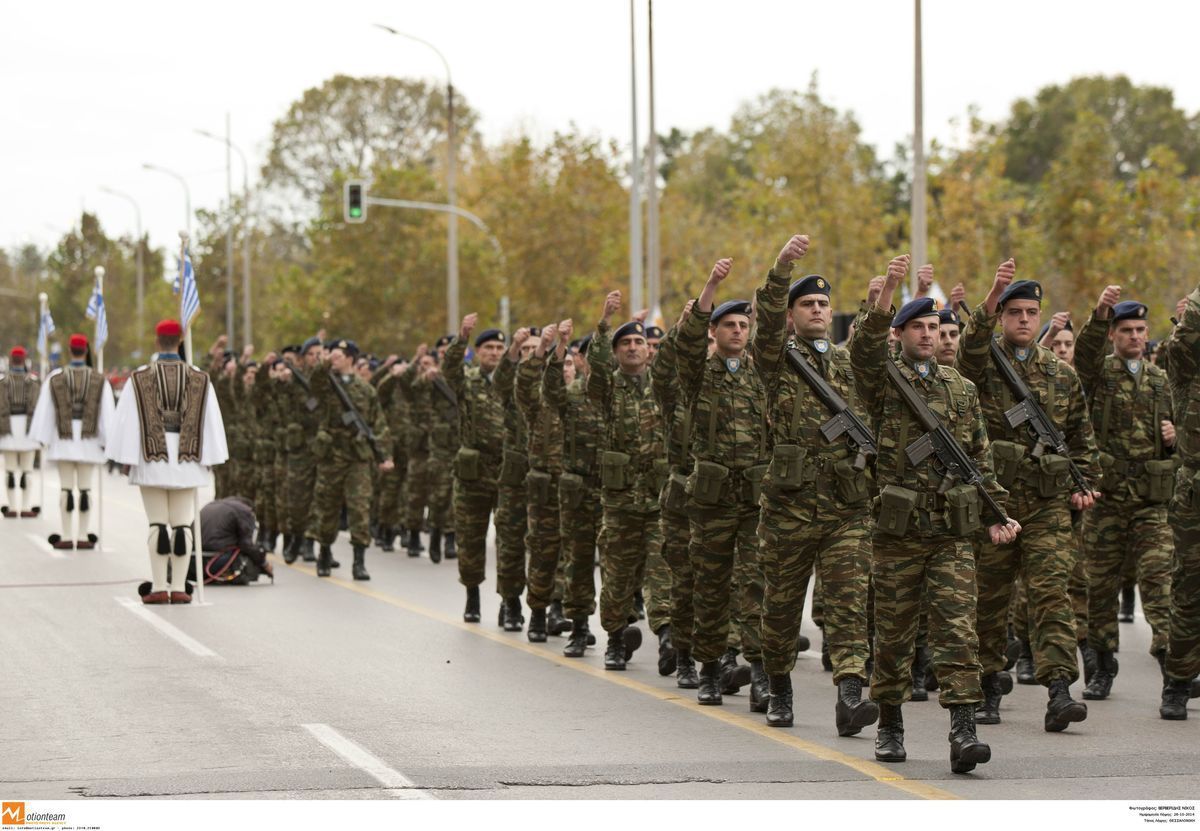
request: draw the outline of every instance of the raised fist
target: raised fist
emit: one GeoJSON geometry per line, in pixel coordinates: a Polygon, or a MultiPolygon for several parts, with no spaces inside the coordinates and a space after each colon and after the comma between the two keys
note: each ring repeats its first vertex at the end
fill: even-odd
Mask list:
{"type": "Polygon", "coordinates": [[[566,319],[558,325],[559,332],[563,341],[569,341],[573,332],[573,321],[570,319],[566,319]]]}
{"type": "Polygon", "coordinates": [[[709,277],[710,284],[718,284],[724,280],[730,273],[732,266],[732,258],[722,258],[715,263],[709,277]]]}
{"type": "Polygon", "coordinates": [[[1052,340],[1057,334],[1064,330],[1070,322],[1070,311],[1061,311],[1053,314],[1049,323],[1049,327],[1047,333],[1047,337],[1052,340]]]}
{"type": "Polygon", "coordinates": [[[934,268],[932,264],[925,264],[918,269],[917,276],[917,287],[916,294],[920,297],[927,296],[932,288],[934,280],[934,268]]]}
{"type": "Polygon", "coordinates": [[[994,278],[993,290],[997,295],[1003,292],[1012,282],[1015,276],[1015,262],[1011,257],[999,265],[994,278]]]}
{"type": "Polygon", "coordinates": [[[804,257],[806,254],[810,243],[808,235],[797,234],[792,236],[788,242],[781,250],[777,258],[779,262],[789,264],[804,257]]]}
{"type": "Polygon", "coordinates": [[[953,309],[958,309],[960,303],[965,302],[965,297],[966,293],[964,284],[960,282],[954,286],[950,293],[950,304],[953,309]]]}
{"type": "Polygon", "coordinates": [[[879,275],[872,278],[869,283],[867,298],[868,304],[874,304],[881,294],[887,277],[879,275]]]}
{"type": "Polygon", "coordinates": [[[1107,319],[1111,314],[1111,310],[1120,299],[1121,293],[1121,287],[1118,285],[1109,285],[1103,291],[1098,301],[1096,309],[1098,319],[1107,319]]]}
{"type": "Polygon", "coordinates": [[[635,313],[630,319],[644,324],[644,323],[650,312],[649,308],[644,308],[635,313]]]}
{"type": "Polygon", "coordinates": [[[461,340],[466,341],[477,324],[478,318],[478,313],[472,313],[465,316],[461,323],[459,335],[461,340]]]}
{"type": "Polygon", "coordinates": [[[607,295],[603,309],[602,320],[607,321],[621,308],[622,302],[621,290],[614,290],[607,295]]]}
{"type": "Polygon", "coordinates": [[[544,353],[554,341],[558,333],[558,323],[552,323],[543,327],[540,338],[540,350],[544,353]]]}
{"type": "Polygon", "coordinates": [[[682,311],[677,325],[682,326],[685,321],[689,318],[694,306],[696,302],[695,298],[688,300],[682,311]]]}
{"type": "Polygon", "coordinates": [[[530,331],[529,327],[520,327],[514,334],[512,338],[512,347],[515,349],[519,349],[530,336],[530,331]]]}
{"type": "Polygon", "coordinates": [[[416,361],[427,355],[429,351],[427,343],[422,343],[418,345],[414,358],[414,361],[416,361]]]}
{"type": "Polygon", "coordinates": [[[910,255],[905,254],[893,258],[889,263],[884,283],[884,290],[894,290],[907,276],[909,264],[911,259],[910,255]]]}

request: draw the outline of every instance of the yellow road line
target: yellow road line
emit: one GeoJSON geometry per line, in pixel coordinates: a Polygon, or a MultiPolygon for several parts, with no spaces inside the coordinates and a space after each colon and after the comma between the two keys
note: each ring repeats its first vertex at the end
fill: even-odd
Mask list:
{"type": "MultiPolygon", "coordinates": [[[[620,673],[614,673],[576,659],[569,659],[547,648],[502,635],[478,624],[468,624],[457,618],[339,578],[320,578],[328,583],[537,657],[550,662],[641,693],[661,701],[683,707],[696,714],[702,715],[780,743],[819,759],[840,764],[880,783],[922,799],[938,800],[959,799],[956,795],[925,782],[908,779],[896,772],[894,768],[847,754],[817,743],[798,738],[785,729],[768,727],[764,722],[752,720],[721,708],[699,705],[692,696],[684,697],[675,690],[653,686],[620,673]]],[[[293,563],[289,568],[316,579],[315,572],[293,563]]]]}

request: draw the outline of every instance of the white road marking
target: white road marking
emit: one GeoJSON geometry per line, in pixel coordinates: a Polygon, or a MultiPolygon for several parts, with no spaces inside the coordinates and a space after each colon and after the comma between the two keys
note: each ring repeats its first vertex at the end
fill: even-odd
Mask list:
{"type": "Polygon", "coordinates": [[[322,744],[349,764],[365,772],[387,788],[392,789],[391,794],[401,799],[435,799],[434,795],[429,791],[417,788],[415,783],[399,772],[389,767],[381,760],[328,725],[316,723],[300,725],[307,730],[322,744]]]}
{"type": "Polygon", "coordinates": [[[64,551],[56,549],[44,538],[39,535],[32,532],[26,532],[26,537],[40,550],[49,554],[52,558],[59,559],[66,559],[68,558],[64,551]]]}
{"type": "Polygon", "coordinates": [[[135,601],[129,598],[117,596],[115,600],[133,614],[147,622],[160,632],[178,643],[196,656],[221,660],[219,655],[149,610],[139,601],[135,601]]]}

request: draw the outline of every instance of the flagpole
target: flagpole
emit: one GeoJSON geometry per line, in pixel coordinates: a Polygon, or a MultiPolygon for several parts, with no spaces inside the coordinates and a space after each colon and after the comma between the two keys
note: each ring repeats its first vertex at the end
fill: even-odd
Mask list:
{"type": "MultiPolygon", "coordinates": [[[[45,333],[39,344],[39,382],[44,383],[48,372],[49,362],[48,358],[50,333],[45,331],[45,323],[48,310],[48,294],[42,291],[38,296],[40,306],[39,323],[39,333],[45,333]]],[[[45,503],[45,458],[43,450],[40,446],[37,452],[38,461],[39,497],[39,510],[45,503]]]]}
{"type": "MultiPolygon", "coordinates": [[[[205,605],[204,594],[204,572],[202,552],[199,487],[193,490],[194,513],[193,529],[193,543],[190,562],[194,564],[196,576],[195,592],[197,605],[205,605]]],[[[186,266],[189,235],[188,231],[179,231],[181,242],[179,284],[180,304],[180,320],[187,320],[184,330],[184,343],[187,354],[186,363],[191,364],[194,360],[193,355],[191,326],[184,313],[184,304],[186,300],[184,281],[184,273],[186,266]]],[[[203,432],[203,423],[199,427],[203,432]]]]}
{"type": "MultiPolygon", "coordinates": [[[[98,465],[97,513],[97,532],[98,538],[97,549],[103,552],[105,539],[104,530],[104,491],[105,465],[98,465]]],[[[96,351],[96,369],[101,377],[101,396],[103,396],[104,372],[103,341],[100,340],[100,314],[97,310],[93,340],[97,344],[96,351]]],[[[97,266],[94,271],[96,279],[96,292],[103,303],[103,285],[105,270],[103,266],[97,266]]]]}

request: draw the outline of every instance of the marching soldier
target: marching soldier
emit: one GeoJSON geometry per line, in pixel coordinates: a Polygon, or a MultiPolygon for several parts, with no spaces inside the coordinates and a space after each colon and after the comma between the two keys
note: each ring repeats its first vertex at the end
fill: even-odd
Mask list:
{"type": "Polygon", "coordinates": [[[498,622],[506,631],[520,631],[525,623],[520,597],[526,586],[526,544],[527,514],[525,480],[528,470],[526,426],[515,400],[516,369],[521,359],[532,352],[536,342],[530,339],[541,334],[536,328],[520,328],[512,335],[509,349],[498,367],[493,380],[501,399],[505,416],[505,433],[502,462],[498,478],[497,510],[495,514],[498,587],[503,601],[498,622]]]}
{"type": "Polygon", "coordinates": [[[321,420],[321,401],[312,387],[311,378],[321,359],[323,346],[319,338],[311,337],[301,345],[296,363],[290,369],[290,376],[285,382],[281,398],[284,403],[282,412],[286,415],[285,437],[288,447],[286,481],[288,518],[292,533],[291,544],[284,552],[284,561],[290,564],[300,557],[309,562],[315,561],[311,540],[306,539],[305,532],[309,526],[316,479],[316,466],[313,454],[313,439],[317,434],[321,420]]]}
{"type": "Polygon", "coordinates": [[[10,351],[9,370],[0,380],[0,449],[3,453],[7,484],[7,503],[2,509],[4,518],[30,518],[38,516],[41,508],[31,506],[32,498],[31,475],[34,468],[34,459],[39,446],[36,440],[28,433],[39,394],[39,379],[26,368],[27,352],[22,346],[16,346],[10,351]]]}
{"type": "Polygon", "coordinates": [[[410,415],[408,399],[397,390],[398,379],[408,369],[408,363],[396,355],[390,355],[373,375],[373,381],[392,436],[394,469],[380,476],[379,487],[379,539],[381,550],[388,552],[394,551],[394,540],[398,533],[403,538],[406,534],[402,518],[402,507],[406,502],[405,491],[407,467],[407,448],[404,440],[410,415]]]}
{"type": "Polygon", "coordinates": [[[409,498],[406,523],[409,533],[407,552],[410,557],[420,556],[420,531],[425,522],[424,513],[427,506],[430,542],[429,551],[431,561],[437,563],[441,561],[443,534],[449,555],[457,556],[454,534],[451,471],[458,445],[458,426],[457,399],[453,389],[443,376],[439,367],[440,353],[427,354],[424,345],[418,348],[415,372],[412,366],[401,378],[401,389],[408,393],[410,404],[410,433],[409,498]]]}

